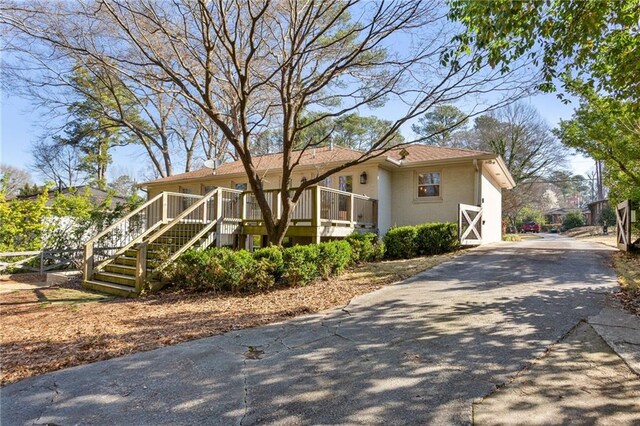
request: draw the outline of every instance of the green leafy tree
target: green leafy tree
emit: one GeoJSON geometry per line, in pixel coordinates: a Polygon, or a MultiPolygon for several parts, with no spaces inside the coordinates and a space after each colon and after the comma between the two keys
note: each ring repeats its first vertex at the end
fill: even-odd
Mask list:
{"type": "Polygon", "coordinates": [[[452,105],[441,105],[434,108],[433,112],[429,112],[420,117],[417,124],[412,124],[412,130],[422,138],[426,138],[425,143],[440,146],[457,146],[454,136],[456,132],[463,130],[468,120],[468,115],[463,112],[458,108],[452,105]]]}
{"type": "Polygon", "coordinates": [[[545,217],[543,212],[539,210],[532,207],[526,206],[521,209],[517,214],[516,223],[518,230],[526,222],[531,222],[531,221],[535,222],[539,224],[543,224],[546,222],[545,217]]]}
{"type": "Polygon", "coordinates": [[[583,97],[578,107],[570,120],[562,120],[555,132],[565,145],[572,147],[593,158],[604,162],[604,181],[610,189],[610,197],[614,202],[626,199],[640,200],[640,112],[631,103],[619,100],[615,98],[600,95],[583,87],[583,97]]]}
{"type": "Polygon", "coordinates": [[[522,57],[528,58],[540,66],[543,78],[541,88],[548,91],[555,90],[554,83],[557,79],[565,83],[576,76],[591,86],[621,98],[629,99],[636,103],[640,100],[640,85],[637,78],[640,67],[640,39],[638,35],[638,23],[640,19],[640,7],[637,0],[597,1],[571,0],[532,0],[515,2],[506,0],[450,0],[450,18],[463,24],[467,30],[457,37],[461,50],[473,47],[486,49],[489,62],[495,66],[506,67],[522,57]]]}
{"type": "Polygon", "coordinates": [[[22,251],[39,250],[43,245],[42,237],[46,227],[44,220],[47,214],[47,209],[46,204],[48,199],[46,190],[40,195],[34,198],[6,200],[4,189],[0,193],[0,251],[22,251]]]}
{"type": "Polygon", "coordinates": [[[133,135],[117,121],[110,118],[109,110],[116,116],[125,115],[131,120],[140,120],[134,96],[126,97],[127,89],[123,84],[118,84],[117,78],[107,71],[102,71],[98,68],[90,70],[78,66],[72,78],[78,100],[69,106],[68,112],[71,119],[65,126],[65,137],[58,137],[54,139],[57,145],[69,145],[79,148],[82,154],[80,169],[91,176],[92,182],[102,189],[106,188],[106,176],[108,165],[112,162],[111,151],[114,147],[126,145],[135,141],[133,135]],[[112,96],[113,91],[122,92],[117,96],[112,96]]]}

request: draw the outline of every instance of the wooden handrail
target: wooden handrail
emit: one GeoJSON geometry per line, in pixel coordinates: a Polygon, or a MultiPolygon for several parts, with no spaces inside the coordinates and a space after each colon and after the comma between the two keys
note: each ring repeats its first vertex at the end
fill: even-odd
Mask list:
{"type": "Polygon", "coordinates": [[[117,227],[121,223],[129,219],[133,216],[141,211],[162,197],[164,193],[160,193],[137,208],[128,214],[100,232],[95,236],[90,239],[85,245],[86,246],[93,243],[101,237],[105,235],[109,232],[117,227]]]}
{"type": "Polygon", "coordinates": [[[201,195],[201,199],[184,210],[178,215],[169,222],[169,224],[151,236],[145,241],[149,244],[162,236],[162,235],[175,226],[180,223],[180,221],[193,212],[199,208],[213,197],[217,193],[221,190],[221,188],[217,188],[202,196],[201,195]]]}

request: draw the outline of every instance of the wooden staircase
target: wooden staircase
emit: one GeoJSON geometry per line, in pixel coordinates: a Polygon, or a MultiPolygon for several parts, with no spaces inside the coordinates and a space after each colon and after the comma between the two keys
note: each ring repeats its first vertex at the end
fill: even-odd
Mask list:
{"type": "MultiPolygon", "coordinates": [[[[104,293],[125,297],[138,297],[139,292],[136,288],[136,275],[137,249],[129,249],[116,257],[101,270],[94,271],[92,278],[85,281],[85,287],[104,293]]],[[[190,224],[188,225],[178,225],[166,234],[147,246],[145,263],[146,269],[145,274],[147,278],[146,287],[151,290],[159,290],[163,285],[155,273],[167,250],[174,246],[176,241],[189,240],[199,232],[204,226],[203,224],[190,224]]]]}
{"type": "Polygon", "coordinates": [[[239,196],[240,191],[219,188],[203,196],[165,192],[153,198],[97,235],[85,245],[83,272],[84,276],[83,286],[92,290],[124,297],[136,297],[145,290],[156,290],[162,287],[158,272],[174,261],[186,250],[192,248],[205,248],[220,242],[219,233],[226,209],[222,207],[223,195],[227,201],[232,196],[239,196]]]}

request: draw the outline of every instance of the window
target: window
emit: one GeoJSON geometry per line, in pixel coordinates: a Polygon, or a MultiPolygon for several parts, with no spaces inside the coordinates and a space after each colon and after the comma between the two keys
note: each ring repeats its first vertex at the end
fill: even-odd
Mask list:
{"type": "Polygon", "coordinates": [[[331,186],[331,177],[328,177],[323,180],[324,181],[319,182],[319,186],[330,188],[331,186]]]}
{"type": "MultiPolygon", "coordinates": [[[[182,197],[182,210],[186,210],[189,207],[194,203],[194,198],[188,197],[182,197]]],[[[179,192],[183,194],[193,194],[193,189],[191,188],[179,187],[179,192]]]]}
{"type": "Polygon", "coordinates": [[[248,184],[246,183],[235,183],[234,187],[237,191],[238,190],[246,191],[248,187],[248,184]]]}
{"type": "Polygon", "coordinates": [[[432,172],[428,173],[424,173],[418,174],[418,179],[417,194],[418,198],[439,197],[441,193],[440,189],[441,183],[441,177],[440,172],[432,172]]]}
{"type": "Polygon", "coordinates": [[[205,195],[217,188],[213,185],[203,185],[202,188],[202,195],[205,195]]]}
{"type": "Polygon", "coordinates": [[[339,190],[347,192],[353,192],[353,177],[350,175],[346,176],[339,176],[339,190]]]}

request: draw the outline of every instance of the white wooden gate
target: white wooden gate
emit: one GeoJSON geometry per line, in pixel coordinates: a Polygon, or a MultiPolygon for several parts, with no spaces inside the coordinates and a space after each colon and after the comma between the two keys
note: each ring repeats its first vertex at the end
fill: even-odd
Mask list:
{"type": "Polygon", "coordinates": [[[473,246],[482,244],[482,217],[483,211],[482,207],[473,205],[459,204],[458,215],[458,233],[461,246],[473,246]]]}
{"type": "Polygon", "coordinates": [[[629,250],[631,242],[631,205],[630,200],[627,200],[617,205],[616,211],[617,233],[617,245],[620,250],[627,251],[629,250]]]}

